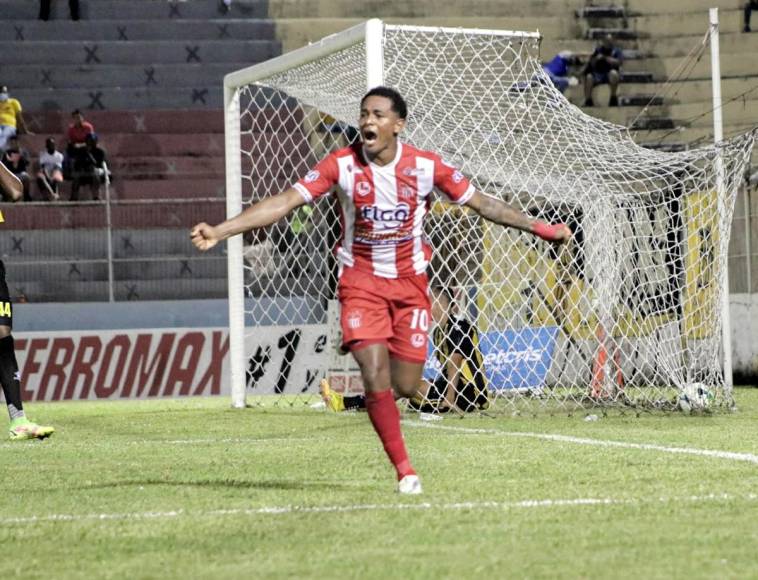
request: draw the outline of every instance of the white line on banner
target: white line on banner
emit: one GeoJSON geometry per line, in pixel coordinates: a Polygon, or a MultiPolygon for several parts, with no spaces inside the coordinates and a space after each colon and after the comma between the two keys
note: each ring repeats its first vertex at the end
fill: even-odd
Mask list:
{"type": "Polygon", "coordinates": [[[685,454],[746,462],[758,464],[758,455],[745,453],[684,447],[673,447],[656,444],[638,443],[577,437],[565,435],[544,433],[501,431],[496,429],[472,428],[439,425],[426,422],[408,421],[402,421],[405,426],[448,431],[461,433],[530,438],[584,445],[607,447],[615,447],[656,451],[675,454],[685,454]]]}
{"type": "Polygon", "coordinates": [[[758,498],[758,494],[735,495],[723,493],[717,494],[647,498],[585,498],[563,499],[529,499],[509,502],[495,501],[444,503],[422,502],[418,503],[370,504],[310,506],[265,506],[257,508],[239,508],[202,511],[197,512],[182,510],[121,513],[81,514],[54,514],[39,516],[0,517],[0,525],[12,525],[51,522],[62,522],[167,519],[181,517],[211,517],[244,516],[355,512],[427,510],[441,511],[496,509],[501,510],[564,507],[638,505],[660,503],[695,503],[729,501],[755,502],[758,498]]]}

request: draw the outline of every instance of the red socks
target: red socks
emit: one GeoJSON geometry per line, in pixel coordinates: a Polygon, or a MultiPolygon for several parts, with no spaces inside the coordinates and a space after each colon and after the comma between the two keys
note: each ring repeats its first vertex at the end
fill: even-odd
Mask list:
{"type": "Polygon", "coordinates": [[[366,394],[366,406],[368,414],[374,428],[382,442],[386,453],[397,471],[398,481],[407,475],[416,475],[409,461],[400,426],[400,416],[394,398],[392,389],[379,392],[370,392],[366,394]]]}

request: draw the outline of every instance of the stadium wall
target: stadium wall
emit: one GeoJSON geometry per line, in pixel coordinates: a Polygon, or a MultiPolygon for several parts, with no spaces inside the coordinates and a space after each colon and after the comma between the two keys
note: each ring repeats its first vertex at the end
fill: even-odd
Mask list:
{"type": "MultiPolygon", "coordinates": [[[[21,304],[15,307],[16,327],[14,331],[25,399],[31,401],[123,399],[188,396],[229,395],[228,315],[226,300],[200,300],[91,304],[21,304]]],[[[330,348],[324,326],[315,320],[302,319],[293,324],[281,325],[276,323],[291,308],[303,313],[312,309],[301,309],[289,302],[286,306],[273,300],[264,306],[273,323],[264,331],[247,337],[246,352],[255,353],[247,365],[249,393],[254,394],[312,391],[324,368],[325,352],[330,348]]],[[[734,366],[737,384],[758,384],[758,294],[732,294],[731,302],[734,366]]]]}

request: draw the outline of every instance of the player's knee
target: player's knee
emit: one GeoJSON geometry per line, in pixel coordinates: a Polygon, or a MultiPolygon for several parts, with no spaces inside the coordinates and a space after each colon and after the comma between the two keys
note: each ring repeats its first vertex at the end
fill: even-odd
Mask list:
{"type": "Polygon", "coordinates": [[[367,391],[373,391],[386,390],[389,386],[389,370],[382,365],[376,364],[365,364],[360,365],[361,371],[361,378],[367,391]]]}
{"type": "Polygon", "coordinates": [[[0,325],[0,339],[4,338],[11,335],[11,327],[6,325],[0,325]]]}
{"type": "Polygon", "coordinates": [[[408,398],[415,396],[418,390],[419,384],[400,381],[394,385],[394,389],[398,396],[408,398]]]}

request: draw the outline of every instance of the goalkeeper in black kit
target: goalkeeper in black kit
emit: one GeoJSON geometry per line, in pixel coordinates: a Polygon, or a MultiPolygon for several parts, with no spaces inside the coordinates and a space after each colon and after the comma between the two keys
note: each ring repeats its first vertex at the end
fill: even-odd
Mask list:
{"type": "MultiPolygon", "coordinates": [[[[432,382],[422,380],[417,393],[409,399],[409,408],[424,413],[470,412],[487,409],[489,405],[488,387],[484,371],[483,358],[479,346],[479,335],[476,327],[459,312],[448,289],[434,285],[432,289],[432,314],[435,324],[432,336],[436,358],[443,372],[432,382]]],[[[365,395],[361,394],[350,396],[332,390],[325,378],[320,385],[321,396],[328,409],[337,412],[365,409],[365,395]]]]}
{"type": "MultiPolygon", "coordinates": [[[[14,348],[14,340],[11,334],[12,326],[12,305],[5,277],[5,266],[0,260],[0,380],[10,418],[9,436],[11,440],[38,439],[43,439],[53,434],[55,428],[33,424],[25,415],[21,400],[20,376],[14,348]]],[[[0,164],[0,192],[2,192],[2,200],[19,201],[23,194],[23,185],[4,165],[0,164]]],[[[4,218],[0,212],[0,223],[4,222],[4,218]]]]}

